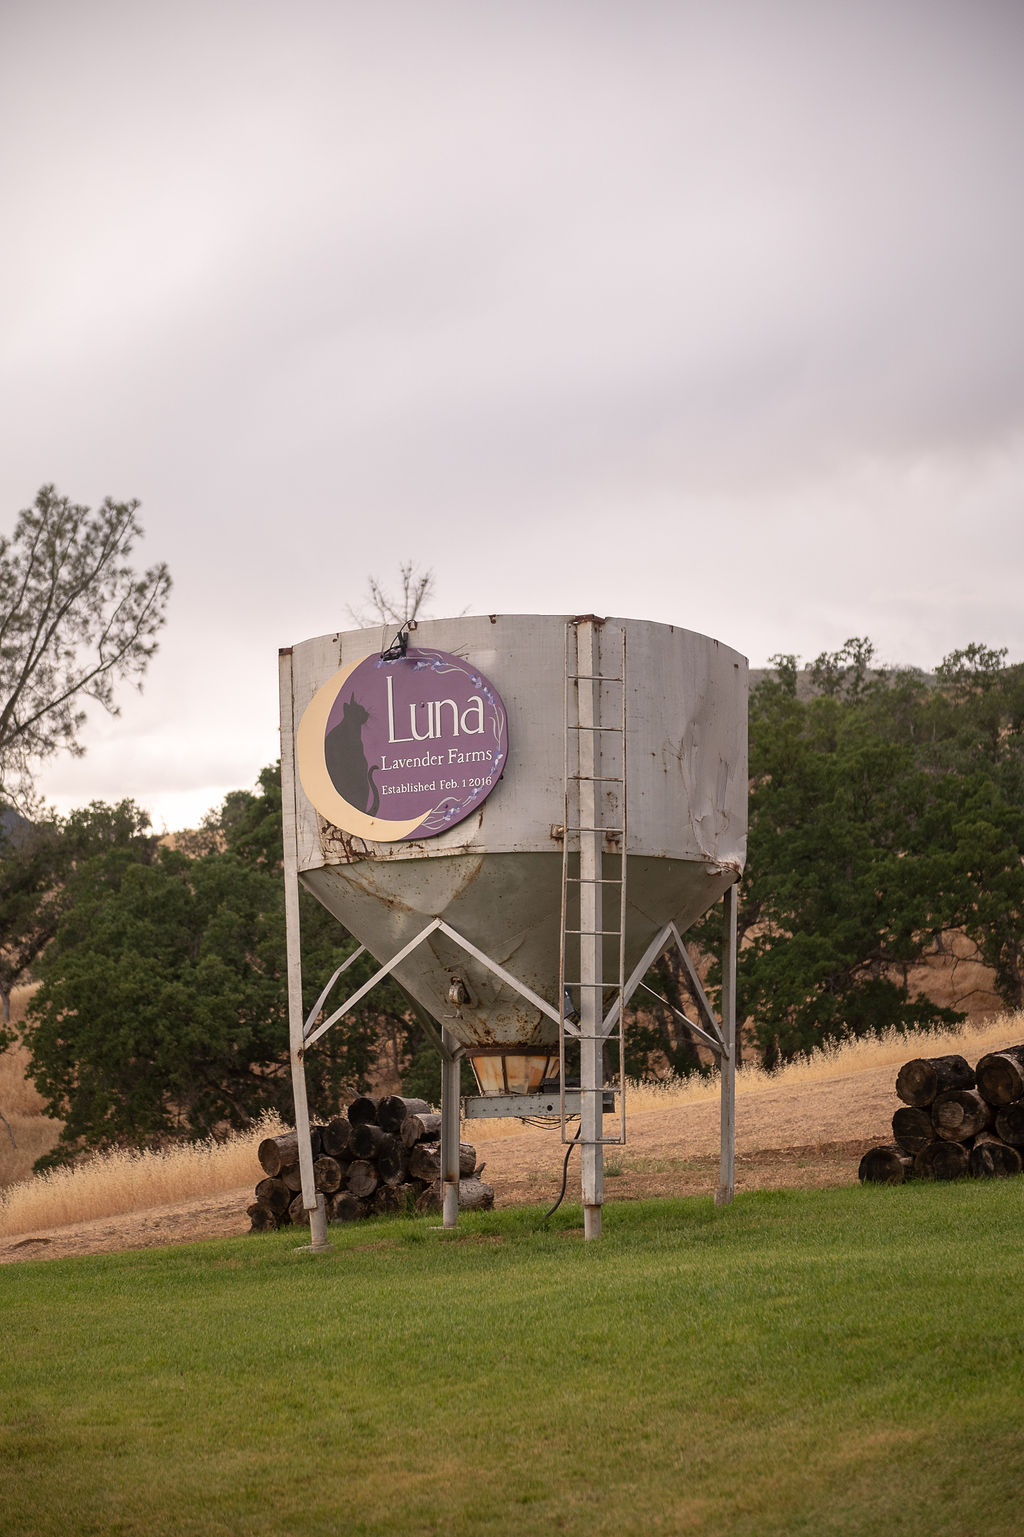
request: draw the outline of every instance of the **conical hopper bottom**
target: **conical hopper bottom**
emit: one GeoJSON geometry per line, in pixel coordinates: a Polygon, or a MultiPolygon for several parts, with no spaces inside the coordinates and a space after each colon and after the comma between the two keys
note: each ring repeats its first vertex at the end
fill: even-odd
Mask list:
{"type": "MultiPolygon", "coordinates": [[[[559,979],[562,856],[556,852],[466,855],[394,862],[364,860],[303,871],[302,883],[382,965],[439,917],[520,982],[556,1009],[559,979]]],[[[471,1052],[474,1047],[520,1050],[558,1046],[558,1026],[551,1019],[442,932],[435,931],[393,970],[394,977],[425,1010],[471,1052]],[[450,999],[454,982],[467,997],[456,1005],[450,999]]],[[[712,872],[701,862],[632,855],[627,862],[627,903],[624,972],[628,976],[669,920],[683,933],[718,900],[735,878],[732,871],[712,872]]],[[[605,974],[610,984],[618,983],[617,942],[605,941],[605,974]]],[[[618,927],[618,910],[604,927],[618,927]]]]}

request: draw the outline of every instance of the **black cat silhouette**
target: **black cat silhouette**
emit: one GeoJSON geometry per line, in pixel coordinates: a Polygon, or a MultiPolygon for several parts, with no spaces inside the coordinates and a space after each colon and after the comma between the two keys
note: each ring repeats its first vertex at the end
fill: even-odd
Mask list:
{"type": "Polygon", "coordinates": [[[338,793],[349,805],[371,816],[376,815],[379,804],[379,793],[374,778],[378,766],[368,767],[362,741],[362,729],[370,717],[365,708],[357,702],[353,694],[343,705],[343,718],[327,733],[324,746],[326,768],[331,781],[338,793]]]}

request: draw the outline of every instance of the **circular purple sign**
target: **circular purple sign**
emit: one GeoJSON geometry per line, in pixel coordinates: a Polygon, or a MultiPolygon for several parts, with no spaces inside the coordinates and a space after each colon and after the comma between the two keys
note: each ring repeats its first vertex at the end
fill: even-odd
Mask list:
{"type": "Polygon", "coordinates": [[[498,693],[482,673],[464,660],[443,652],[410,648],[403,657],[388,659],[374,655],[341,670],[313,698],[301,721],[297,739],[299,773],[307,795],[324,817],[342,829],[375,842],[430,837],[458,823],[486,798],[497,782],[507,759],[507,716],[498,693]]]}

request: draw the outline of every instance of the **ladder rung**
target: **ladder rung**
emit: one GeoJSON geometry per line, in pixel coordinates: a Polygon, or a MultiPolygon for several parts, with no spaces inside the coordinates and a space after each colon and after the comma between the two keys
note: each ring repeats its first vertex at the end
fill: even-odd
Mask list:
{"type": "MultiPolygon", "coordinates": [[[[603,664],[595,642],[585,649],[567,624],[564,660],[564,727],[562,905],[559,965],[560,983],[570,997],[576,988],[596,995],[579,1005],[587,1016],[588,1034],[572,1033],[564,1019],[559,1034],[559,1054],[564,1068],[566,1041],[577,1039],[618,1052],[620,1091],[623,1085],[625,966],[625,922],[627,887],[628,760],[627,741],[627,651],[625,625],[621,633],[620,674],[572,672],[572,666],[603,664]],[[605,913],[588,912],[582,886],[618,886],[618,892],[609,893],[605,913]],[[571,814],[596,816],[620,814],[622,826],[572,825],[571,814]],[[570,874],[570,863],[578,870],[588,867],[587,851],[593,851],[589,868],[618,868],[618,876],[570,874]],[[569,966],[574,970],[602,973],[602,980],[574,981],[564,975],[569,966]],[[608,1004],[618,1011],[616,1023],[610,1031],[602,1027],[608,1004]],[[619,924],[614,928],[583,928],[584,918],[619,924]],[[620,745],[598,741],[598,734],[619,736],[620,745]],[[606,693],[605,683],[621,688],[620,696],[606,693]],[[572,897],[571,886],[580,887],[579,898],[572,897]],[[605,977],[605,959],[613,976],[605,977]],[[566,926],[575,917],[577,927],[566,926]],[[592,787],[584,797],[583,785],[592,787]],[[596,950],[591,940],[601,940],[596,950]]],[[[621,1127],[617,1136],[598,1135],[600,1144],[620,1145],[626,1140],[624,1095],[620,1105],[621,1127]]],[[[609,1087],[603,1084],[585,1090],[590,1100],[602,1094],[601,1113],[609,1087]]],[[[562,1141],[566,1143],[566,1104],[561,1105],[562,1141]]],[[[601,905],[599,893],[590,898],[595,909],[601,905]]]]}

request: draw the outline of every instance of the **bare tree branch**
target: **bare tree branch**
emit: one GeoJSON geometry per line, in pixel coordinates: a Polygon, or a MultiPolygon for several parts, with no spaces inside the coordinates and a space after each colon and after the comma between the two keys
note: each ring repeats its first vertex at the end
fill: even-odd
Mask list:
{"type": "Polygon", "coordinates": [[[414,561],[405,561],[399,566],[400,592],[393,597],[376,576],[368,577],[368,591],[359,609],[348,607],[348,613],[359,627],[366,628],[378,624],[399,627],[425,617],[424,607],[433,595],[435,576],[433,570],[418,571],[414,561]]]}

